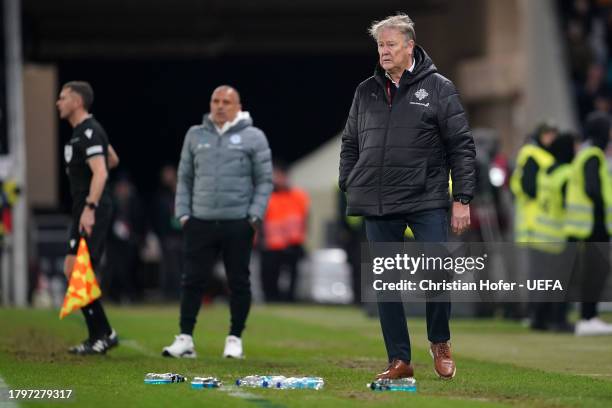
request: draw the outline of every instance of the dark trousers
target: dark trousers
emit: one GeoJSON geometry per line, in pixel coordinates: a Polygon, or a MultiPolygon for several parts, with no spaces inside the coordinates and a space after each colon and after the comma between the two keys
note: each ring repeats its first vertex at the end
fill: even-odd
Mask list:
{"type": "Polygon", "coordinates": [[[241,336],[251,306],[251,293],[249,263],[252,246],[254,231],[247,219],[211,221],[198,219],[191,217],[184,226],[184,268],[182,278],[181,309],[180,324],[181,333],[192,335],[202,300],[203,293],[211,279],[214,265],[220,253],[225,267],[230,294],[230,308],[231,320],[230,335],[241,336]]]}
{"type": "Polygon", "coordinates": [[[610,267],[610,259],[609,244],[610,238],[604,226],[600,226],[585,242],[581,249],[578,259],[580,259],[581,265],[580,273],[582,278],[582,295],[585,300],[581,304],[581,319],[588,320],[598,316],[598,300],[605,287],[610,267]]]}
{"type": "Polygon", "coordinates": [[[272,250],[261,251],[261,276],[262,286],[266,302],[277,302],[284,301],[293,302],[295,299],[295,291],[297,279],[297,267],[299,259],[302,257],[303,251],[302,247],[296,245],[280,250],[270,251],[272,250]],[[278,285],[281,272],[284,268],[289,275],[289,286],[287,290],[281,292],[278,285]]]}
{"type": "Polygon", "coordinates": [[[361,225],[359,229],[355,229],[347,228],[343,233],[345,237],[341,244],[341,246],[347,254],[347,261],[351,268],[351,279],[353,294],[353,303],[356,305],[361,305],[362,297],[361,261],[361,245],[365,238],[365,230],[361,225]]]}
{"type": "MultiPolygon", "coordinates": [[[[539,330],[558,330],[568,325],[567,316],[569,305],[553,293],[543,298],[541,294],[532,292],[531,302],[529,304],[531,319],[530,325],[532,329],[539,330]],[[553,301],[542,301],[544,300],[555,300],[553,301]]],[[[533,248],[529,248],[527,253],[529,258],[529,279],[538,280],[549,280],[559,279],[565,282],[569,281],[571,271],[567,270],[566,265],[569,250],[566,247],[565,252],[557,253],[552,253],[533,248]]]]}
{"type": "Polygon", "coordinates": [[[105,292],[112,301],[118,302],[125,300],[133,302],[142,297],[143,286],[139,277],[139,249],[137,243],[112,238],[107,243],[105,272],[103,281],[105,292]]]}
{"type": "Polygon", "coordinates": [[[162,259],[160,267],[160,286],[165,299],[175,301],[179,299],[180,293],[180,278],[183,268],[183,252],[182,254],[183,242],[182,237],[177,234],[172,234],[162,238],[161,242],[162,252],[162,259]]]}
{"type": "MultiPolygon", "coordinates": [[[[446,242],[448,237],[448,217],[446,209],[434,209],[403,216],[389,217],[367,217],[365,221],[367,238],[369,242],[402,242],[407,224],[411,228],[417,242],[446,242]]],[[[406,318],[402,302],[378,302],[379,317],[389,361],[399,359],[407,362],[411,362],[411,350],[406,318]]],[[[450,338],[449,322],[451,307],[450,302],[426,302],[426,317],[428,338],[431,343],[447,342],[450,338]]]]}
{"type": "MultiPolygon", "coordinates": [[[[95,223],[90,236],[85,238],[89,251],[94,272],[98,272],[101,265],[101,261],[104,251],[112,216],[112,207],[109,199],[107,195],[103,195],[98,208],[95,214],[95,223]]],[[[90,339],[96,339],[111,333],[112,329],[102,306],[101,299],[97,299],[81,309],[87,325],[90,339]]],[[[79,222],[81,214],[85,205],[85,199],[74,202],[72,214],[73,217],[70,232],[68,250],[68,255],[76,255],[78,250],[78,244],[80,239],[79,222]]]]}

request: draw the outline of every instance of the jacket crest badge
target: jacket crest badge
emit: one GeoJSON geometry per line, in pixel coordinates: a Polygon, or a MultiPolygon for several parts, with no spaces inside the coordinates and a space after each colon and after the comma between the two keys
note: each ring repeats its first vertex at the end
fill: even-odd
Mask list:
{"type": "Polygon", "coordinates": [[[420,88],[416,93],[415,91],[415,95],[419,101],[421,101],[429,96],[428,92],[424,89],[420,88]]]}

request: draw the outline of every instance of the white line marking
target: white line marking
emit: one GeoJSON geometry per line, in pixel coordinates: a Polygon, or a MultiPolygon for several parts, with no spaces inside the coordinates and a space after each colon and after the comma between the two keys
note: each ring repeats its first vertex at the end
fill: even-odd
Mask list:
{"type": "Polygon", "coordinates": [[[234,386],[222,386],[219,390],[226,393],[230,396],[243,399],[253,403],[256,403],[262,407],[279,408],[286,407],[282,404],[273,402],[268,400],[263,396],[253,394],[245,391],[240,388],[242,387],[234,386]]]}
{"type": "Polygon", "coordinates": [[[260,397],[254,394],[246,392],[242,390],[241,391],[238,387],[230,386],[224,386],[220,388],[219,389],[219,390],[225,392],[230,396],[245,399],[259,399],[260,397]]]}
{"type": "Polygon", "coordinates": [[[141,345],[138,341],[134,340],[124,340],[120,339],[120,343],[119,346],[124,346],[140,353],[146,356],[151,357],[160,357],[162,353],[155,353],[151,350],[141,345]]]}
{"type": "Polygon", "coordinates": [[[238,398],[247,399],[261,399],[262,397],[258,395],[250,393],[246,391],[240,387],[232,385],[227,386],[223,385],[219,390],[226,393],[230,396],[238,398]]]}
{"type": "Polygon", "coordinates": [[[596,373],[577,373],[577,375],[587,376],[600,377],[612,377],[612,374],[596,373]]]}
{"type": "Polygon", "coordinates": [[[3,408],[15,408],[19,406],[16,402],[13,401],[8,399],[8,392],[9,388],[4,380],[0,375],[0,407],[3,408]]]}

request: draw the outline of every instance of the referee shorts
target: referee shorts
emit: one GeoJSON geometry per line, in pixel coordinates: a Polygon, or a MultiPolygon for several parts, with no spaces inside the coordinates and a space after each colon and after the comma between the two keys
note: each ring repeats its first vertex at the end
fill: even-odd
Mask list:
{"type": "MultiPolygon", "coordinates": [[[[90,254],[90,258],[94,269],[100,260],[103,254],[112,216],[112,207],[110,203],[105,203],[101,201],[100,205],[95,211],[95,222],[90,236],[85,238],[90,254]]],[[[85,206],[84,202],[73,207],[71,224],[69,232],[69,238],[67,251],[67,255],[76,255],[81,234],[79,230],[80,217],[85,206]]]]}

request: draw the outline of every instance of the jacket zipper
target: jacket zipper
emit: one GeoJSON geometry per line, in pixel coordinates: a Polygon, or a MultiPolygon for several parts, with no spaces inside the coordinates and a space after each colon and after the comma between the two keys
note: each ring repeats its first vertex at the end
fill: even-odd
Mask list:
{"type": "Polygon", "coordinates": [[[386,124],[385,132],[383,140],[383,149],[381,157],[380,169],[378,191],[378,199],[379,215],[382,216],[383,207],[382,200],[382,186],[383,170],[384,162],[386,147],[386,142],[389,129],[389,122],[391,117],[392,107],[393,106],[391,97],[391,93],[390,88],[391,84],[387,81],[386,93],[389,115],[386,124]]]}
{"type": "Polygon", "coordinates": [[[219,157],[220,157],[222,153],[221,148],[222,150],[222,135],[217,134],[217,138],[216,142],[217,146],[217,151],[215,157],[215,168],[214,173],[215,177],[214,202],[214,207],[216,208],[218,203],[217,201],[218,193],[217,195],[219,179],[217,172],[218,174],[218,167],[220,166],[219,161],[219,157]]]}

